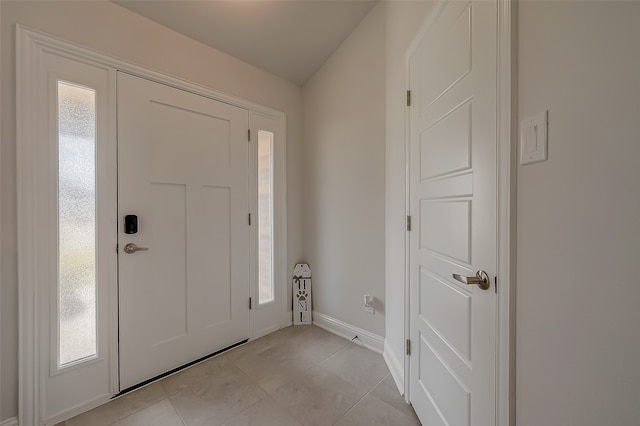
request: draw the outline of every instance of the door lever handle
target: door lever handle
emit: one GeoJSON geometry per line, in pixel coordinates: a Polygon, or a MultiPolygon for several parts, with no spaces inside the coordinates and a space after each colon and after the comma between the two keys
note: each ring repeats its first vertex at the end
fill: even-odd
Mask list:
{"type": "Polygon", "coordinates": [[[452,274],[452,277],[458,281],[464,284],[471,285],[478,285],[479,288],[483,290],[487,290],[490,286],[488,274],[485,271],[481,270],[477,271],[475,276],[467,277],[469,276],[462,276],[458,274],[452,274]]]}
{"type": "Polygon", "coordinates": [[[149,249],[145,247],[139,247],[135,244],[133,243],[129,243],[124,246],[124,252],[128,254],[132,254],[138,251],[148,251],[149,249]]]}

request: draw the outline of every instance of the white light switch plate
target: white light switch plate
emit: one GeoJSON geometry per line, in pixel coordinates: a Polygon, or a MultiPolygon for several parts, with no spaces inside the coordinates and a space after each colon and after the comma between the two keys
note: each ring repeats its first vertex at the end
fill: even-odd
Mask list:
{"type": "Polygon", "coordinates": [[[547,160],[547,110],[542,112],[528,118],[522,120],[520,124],[520,164],[527,164],[535,162],[547,160]]]}

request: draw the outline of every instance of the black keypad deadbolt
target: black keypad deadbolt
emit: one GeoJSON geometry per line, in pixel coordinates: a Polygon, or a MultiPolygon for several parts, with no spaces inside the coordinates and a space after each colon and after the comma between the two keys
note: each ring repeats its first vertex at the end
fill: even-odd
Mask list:
{"type": "Polygon", "coordinates": [[[126,215],[124,218],[124,230],[125,234],[136,234],[138,231],[138,219],[137,215],[126,215]]]}

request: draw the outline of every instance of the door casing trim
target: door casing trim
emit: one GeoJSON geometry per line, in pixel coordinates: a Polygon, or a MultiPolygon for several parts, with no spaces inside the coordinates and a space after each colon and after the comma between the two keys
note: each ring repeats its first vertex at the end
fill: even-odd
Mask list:
{"type": "MultiPolygon", "coordinates": [[[[250,339],[256,339],[291,324],[291,317],[287,311],[287,276],[288,272],[286,243],[287,239],[287,214],[286,191],[276,191],[273,195],[273,222],[274,230],[272,234],[274,251],[274,287],[276,299],[276,308],[280,313],[277,326],[264,329],[257,329],[255,315],[261,308],[258,301],[258,257],[257,238],[258,232],[257,221],[257,190],[253,195],[250,188],[250,195],[252,199],[249,205],[252,214],[256,219],[250,231],[254,242],[251,246],[251,269],[251,297],[255,298],[252,304],[250,319],[250,339]]],[[[286,118],[284,114],[276,115],[250,110],[249,119],[249,124],[251,131],[251,140],[253,155],[257,152],[258,131],[270,129],[261,129],[257,122],[264,119],[273,121],[273,128],[275,137],[273,151],[273,182],[274,188],[286,188],[286,118]]],[[[250,179],[254,181],[249,186],[257,184],[257,170],[250,161],[250,179]]]]}
{"type": "MultiPolygon", "coordinates": [[[[34,159],[37,154],[36,144],[32,141],[41,132],[30,118],[35,116],[37,106],[35,100],[36,91],[32,84],[42,67],[39,58],[43,51],[110,68],[111,75],[115,77],[115,71],[121,71],[222,102],[280,119],[285,127],[286,114],[275,109],[125,61],[18,24],[16,28],[16,68],[17,160],[18,258],[19,360],[21,360],[18,371],[18,414],[22,426],[38,425],[42,420],[44,404],[39,358],[41,337],[37,326],[38,316],[36,301],[37,295],[37,282],[40,268],[36,254],[34,227],[36,210],[38,205],[37,180],[33,173],[34,159]]],[[[110,316],[112,365],[111,370],[112,394],[117,393],[117,304],[113,302],[110,316]]],[[[287,245],[286,230],[281,231],[280,245],[275,252],[282,257],[276,269],[276,283],[281,287],[280,294],[287,295],[286,278],[287,245]]],[[[101,400],[84,407],[69,408],[68,414],[74,415],[106,402],[101,400]]],[[[286,184],[276,189],[280,194],[279,204],[286,206],[286,184]]],[[[288,325],[286,312],[282,312],[280,327],[288,325]]],[[[116,288],[117,282],[113,282],[109,291],[110,295],[117,294],[116,288]]],[[[286,149],[286,127],[282,133],[283,149],[286,149]]],[[[115,120],[108,125],[115,126],[115,120]]],[[[286,306],[283,300],[281,306],[286,306]]],[[[286,207],[283,211],[286,216],[286,207]]]]}
{"type": "MultiPolygon", "coordinates": [[[[515,334],[516,210],[516,162],[517,150],[514,144],[517,139],[517,69],[516,65],[517,53],[516,25],[517,21],[517,0],[495,0],[497,4],[497,87],[497,163],[497,273],[498,277],[496,335],[496,424],[500,426],[515,425],[515,334]]],[[[405,88],[409,91],[409,61],[425,33],[444,9],[449,0],[440,0],[425,20],[406,52],[405,57],[405,88]]],[[[410,335],[409,237],[405,231],[404,330],[406,340],[410,335]]],[[[409,167],[410,137],[409,108],[405,112],[405,215],[409,215],[410,185],[409,167]]],[[[410,356],[404,355],[404,387],[405,399],[410,402],[410,356]]]]}

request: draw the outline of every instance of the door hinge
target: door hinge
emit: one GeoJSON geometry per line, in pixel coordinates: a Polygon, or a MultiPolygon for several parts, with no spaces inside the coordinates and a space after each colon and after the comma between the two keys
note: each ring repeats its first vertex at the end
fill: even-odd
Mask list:
{"type": "Polygon", "coordinates": [[[411,231],[412,229],[412,217],[409,215],[407,215],[406,220],[406,229],[407,231],[411,231]]]}
{"type": "Polygon", "coordinates": [[[248,130],[248,134],[247,132],[248,138],[249,143],[251,140],[251,132],[249,128],[248,130]]]}
{"type": "Polygon", "coordinates": [[[406,339],[406,355],[409,356],[411,355],[411,341],[410,339],[406,339]]]}
{"type": "Polygon", "coordinates": [[[250,227],[251,223],[251,215],[249,212],[248,217],[248,224],[250,227]]]}
{"type": "Polygon", "coordinates": [[[497,277],[498,276],[494,277],[494,285],[495,283],[494,290],[495,294],[497,294],[497,277]]]}
{"type": "Polygon", "coordinates": [[[252,299],[250,296],[249,301],[249,309],[252,309],[252,299]]]}
{"type": "Polygon", "coordinates": [[[411,92],[412,91],[408,90],[406,92],[406,106],[409,107],[411,106],[411,92]]]}

